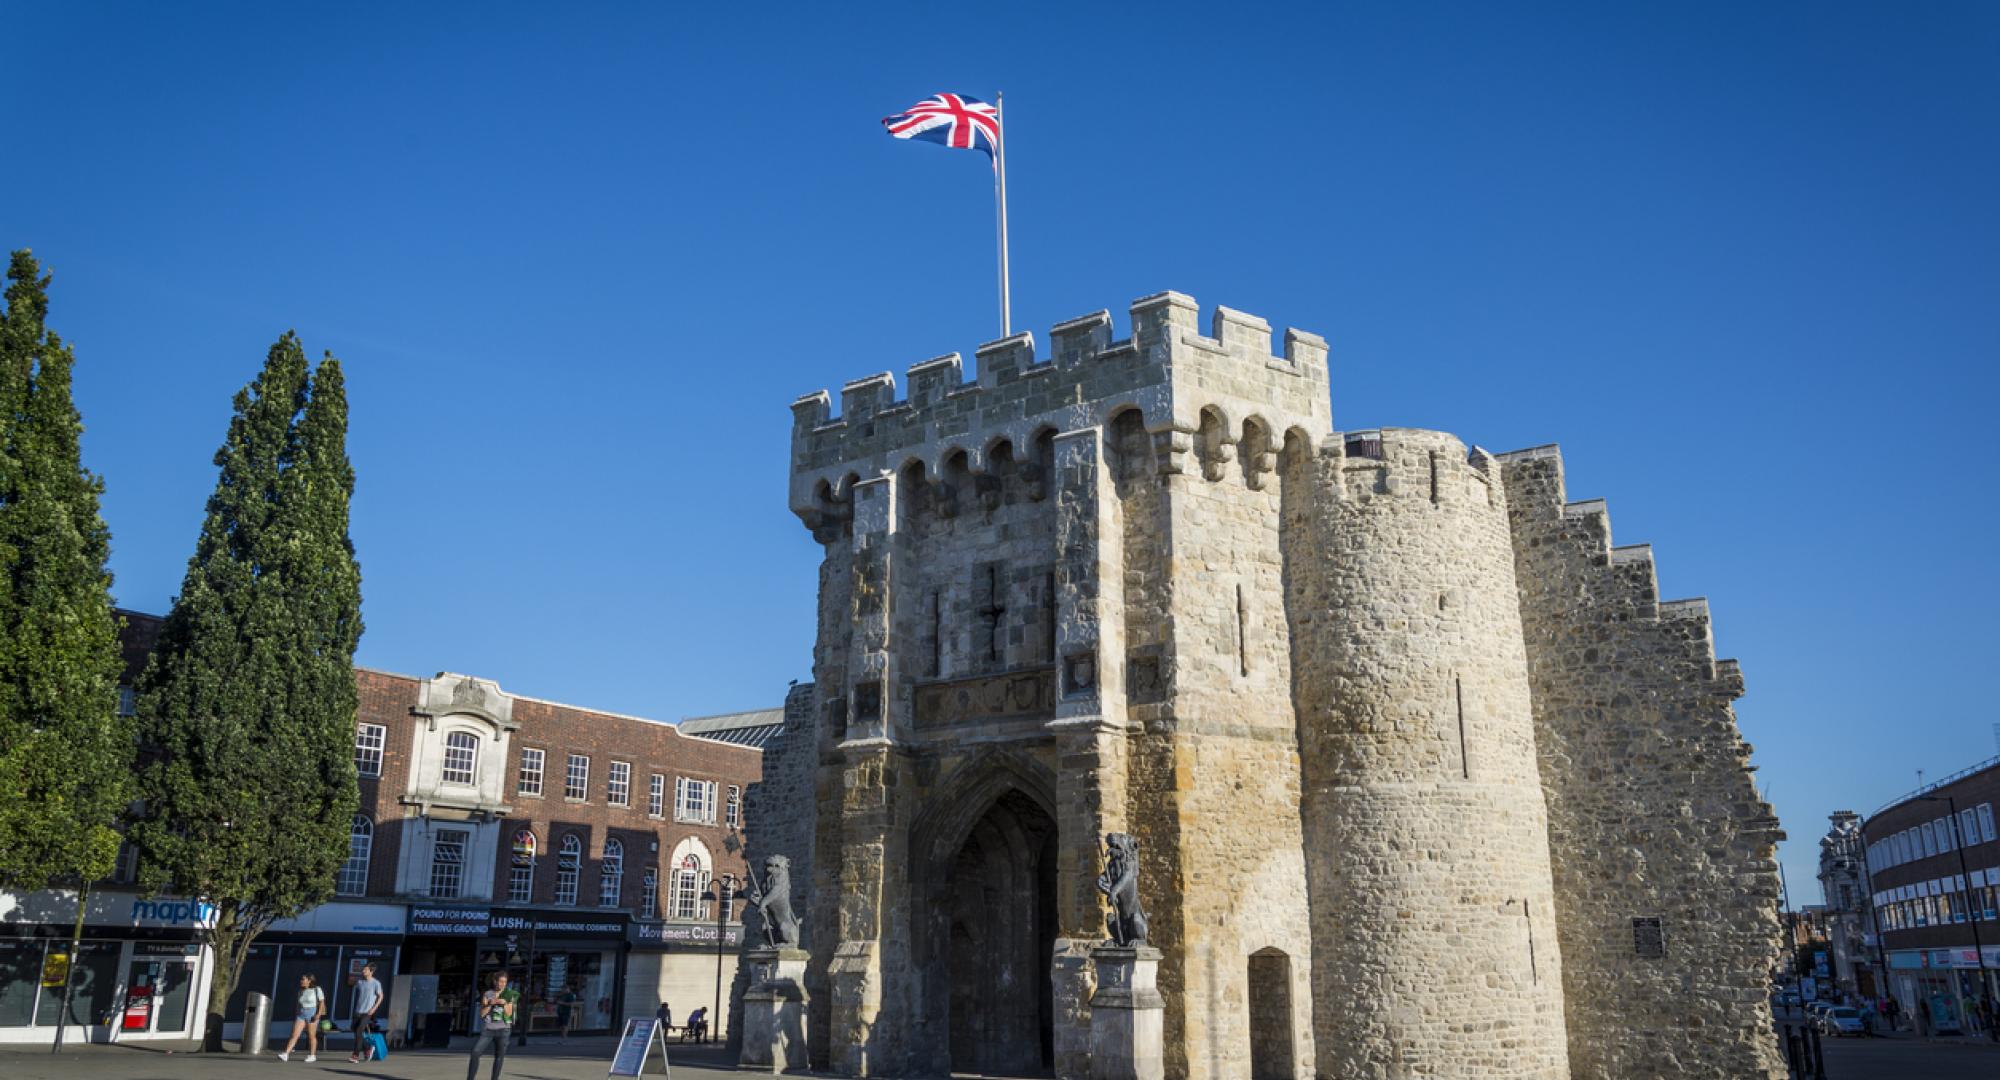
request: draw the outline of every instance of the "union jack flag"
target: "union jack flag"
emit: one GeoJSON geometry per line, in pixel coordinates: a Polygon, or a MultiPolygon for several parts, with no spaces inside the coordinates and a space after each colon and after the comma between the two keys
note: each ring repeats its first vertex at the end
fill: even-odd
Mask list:
{"type": "Polygon", "coordinates": [[[889,134],[898,139],[919,139],[957,148],[978,149],[993,157],[1000,134],[999,114],[995,106],[961,94],[941,93],[918,103],[902,113],[884,118],[882,122],[889,134]]]}

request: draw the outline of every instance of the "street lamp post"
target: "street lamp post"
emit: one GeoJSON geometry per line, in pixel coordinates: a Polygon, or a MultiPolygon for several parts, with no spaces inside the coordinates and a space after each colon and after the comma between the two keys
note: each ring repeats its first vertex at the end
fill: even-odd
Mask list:
{"type": "Polygon", "coordinates": [[[1918,796],[1916,801],[1946,802],[1949,815],[1949,827],[1961,868],[1961,875],[1967,900],[1967,923],[1971,930],[1979,974],[1981,1018],[1991,1040],[2000,1041],[2000,1027],[1996,1027],[1992,1002],[1993,988],[1988,980],[1983,947],[1978,927],[1980,909],[1970,903],[1972,883],[1964,852],[1965,837],[1961,828],[1954,796],[1948,795],[1918,796]]]}
{"type": "Polygon", "coordinates": [[[715,901],[717,916],[717,935],[716,940],[717,958],[714,1002],[706,1028],[706,1037],[712,1039],[719,1028],[721,1012],[720,1007],[720,997],[725,951],[726,922],[736,894],[734,874],[725,873],[718,879],[711,880],[709,891],[702,899],[715,901]]]}

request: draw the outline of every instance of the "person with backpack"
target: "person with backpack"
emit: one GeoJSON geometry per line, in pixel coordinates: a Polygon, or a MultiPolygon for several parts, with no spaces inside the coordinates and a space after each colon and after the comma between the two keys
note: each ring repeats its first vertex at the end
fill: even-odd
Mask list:
{"type": "Polygon", "coordinates": [[[292,1031],[286,1047],[278,1056],[280,1061],[287,1061],[302,1033],[308,1037],[308,1054],[303,1060],[308,1063],[315,1063],[320,1019],[325,1015],[328,1006],[326,996],[316,984],[316,978],[311,974],[302,974],[299,981],[298,1008],[292,1031]]]}
{"type": "Polygon", "coordinates": [[[363,966],[354,987],[351,1029],[355,1042],[354,1052],[349,1059],[349,1063],[358,1063],[372,1056],[373,1047],[367,1039],[373,1030],[374,1017],[382,1003],[383,995],[381,983],[375,977],[375,968],[371,962],[363,966]]]}

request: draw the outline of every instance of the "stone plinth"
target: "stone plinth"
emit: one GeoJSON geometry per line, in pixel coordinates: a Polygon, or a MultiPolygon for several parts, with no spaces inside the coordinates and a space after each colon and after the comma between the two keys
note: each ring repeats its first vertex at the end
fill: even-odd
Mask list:
{"type": "Polygon", "coordinates": [[[808,996],[803,985],[809,953],[802,949],[785,947],[749,950],[745,956],[753,971],[750,988],[743,994],[744,1022],[739,1065],[777,1073],[808,1068],[807,1029],[808,996]]]}
{"type": "Polygon", "coordinates": [[[1164,1002],[1155,984],[1161,951],[1147,946],[1121,947],[1106,944],[1092,951],[1097,987],[1091,1001],[1091,1080],[1164,1080],[1163,1036],[1164,1002]]]}

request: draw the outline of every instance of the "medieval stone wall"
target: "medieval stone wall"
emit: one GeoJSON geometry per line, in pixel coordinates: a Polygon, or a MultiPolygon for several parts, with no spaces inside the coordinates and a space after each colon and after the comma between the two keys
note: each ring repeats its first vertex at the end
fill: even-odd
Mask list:
{"type": "Polygon", "coordinates": [[[1294,574],[1299,741],[1305,776],[1302,807],[1313,916],[1315,1033],[1322,1076],[1446,1075],[1558,1079],[1567,1075],[1561,981],[1546,827],[1504,501],[1488,457],[1441,433],[1389,429],[1330,443],[1318,461],[1300,465],[1317,484],[1312,515],[1319,557],[1294,574]]]}
{"type": "MultiPolygon", "coordinates": [[[[784,701],[784,729],[762,747],[762,775],[744,791],[745,862],[763,881],[767,857],[781,854],[791,862],[794,912],[801,916],[801,946],[812,949],[814,935],[812,912],[815,833],[815,778],[817,770],[817,700],[812,683],[790,686],[784,701]]],[[[731,1047],[740,1049],[742,993],[749,987],[750,964],[740,963],[730,991],[730,1021],[726,1028],[731,1047]]],[[[745,906],[742,950],[760,949],[765,943],[765,925],[755,906],[745,906]]],[[[823,980],[808,979],[807,992],[815,998],[823,996],[823,980]]]]}
{"type": "Polygon", "coordinates": [[[1568,503],[1559,452],[1545,447],[1502,456],[1536,719],[1536,742],[1550,814],[1549,832],[1564,969],[1572,1075],[1579,1080],[1623,1080],[1630,1077],[1776,1077],[1784,1074],[1771,1033],[1765,982],[1779,947],[1775,845],[1782,835],[1772,811],[1756,792],[1730,703],[1744,690],[1735,662],[1715,660],[1705,601],[1660,602],[1650,548],[1612,546],[1608,514],[1602,501],[1568,503]]]}

